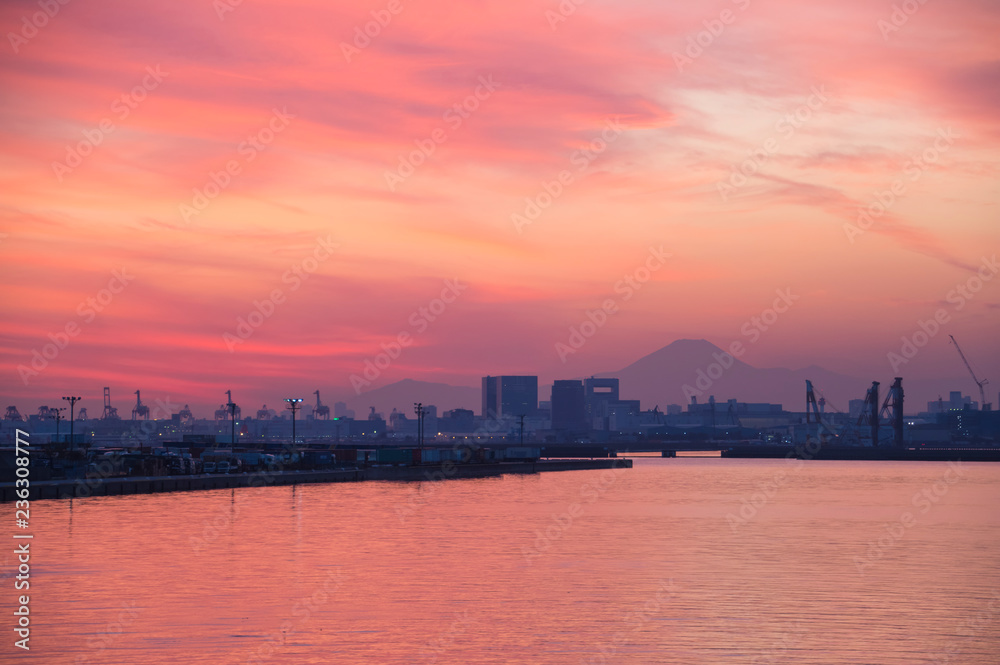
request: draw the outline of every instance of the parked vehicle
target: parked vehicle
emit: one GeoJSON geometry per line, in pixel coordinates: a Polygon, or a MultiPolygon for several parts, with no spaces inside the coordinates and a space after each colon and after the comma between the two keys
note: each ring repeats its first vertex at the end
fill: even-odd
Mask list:
{"type": "Polygon", "coordinates": [[[215,472],[221,474],[230,472],[231,466],[229,462],[225,460],[222,460],[215,464],[215,472]]]}
{"type": "Polygon", "coordinates": [[[205,461],[203,467],[204,473],[216,473],[217,466],[216,462],[212,461],[205,461]]]}

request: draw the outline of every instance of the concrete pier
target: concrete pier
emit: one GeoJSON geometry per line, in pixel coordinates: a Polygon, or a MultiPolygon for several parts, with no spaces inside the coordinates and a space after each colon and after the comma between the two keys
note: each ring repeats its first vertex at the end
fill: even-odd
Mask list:
{"type": "MultiPolygon", "coordinates": [[[[182,491],[194,491],[314,483],[355,482],[369,480],[400,481],[426,481],[497,476],[505,474],[527,474],[552,471],[623,468],[632,468],[631,459],[569,460],[476,464],[461,464],[447,463],[439,465],[407,466],[375,466],[362,468],[307,471],[264,471],[253,473],[225,474],[206,474],[174,476],[127,477],[95,478],[30,482],[28,499],[33,501],[50,499],[83,498],[94,496],[112,496],[182,491]]],[[[0,483],[0,503],[18,500],[15,483],[0,483]]]]}

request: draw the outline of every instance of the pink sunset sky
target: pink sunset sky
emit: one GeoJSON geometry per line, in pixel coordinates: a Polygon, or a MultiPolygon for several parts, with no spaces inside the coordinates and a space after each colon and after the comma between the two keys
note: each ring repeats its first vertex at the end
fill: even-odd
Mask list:
{"type": "Polygon", "coordinates": [[[994,0],[892,2],[745,0],[703,3],[630,1],[512,2],[124,1],[72,0],[47,17],[36,1],[2,4],[0,248],[5,311],[0,327],[3,401],[29,413],[67,393],[83,394],[95,412],[106,384],[123,398],[136,389],[205,407],[218,405],[229,388],[247,405],[276,402],[288,393],[352,394],[350,377],[402,334],[409,343],[369,387],[409,378],[474,386],[483,374],[538,374],[543,382],[616,370],[678,338],[705,338],[725,348],[786,289],[797,298],[740,358],[753,365],[797,368],[814,364],[869,380],[895,376],[887,357],[942,309],[948,320],[900,373],[972,394],[976,391],[947,338],[954,334],[981,374],[1000,382],[1000,281],[997,276],[1000,163],[1000,9],[994,0]],[[556,350],[608,299],[617,310],[571,355],[556,350]]]}

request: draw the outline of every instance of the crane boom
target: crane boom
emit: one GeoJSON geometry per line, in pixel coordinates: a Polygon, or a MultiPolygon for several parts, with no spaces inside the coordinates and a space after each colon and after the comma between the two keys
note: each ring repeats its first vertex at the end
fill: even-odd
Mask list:
{"type": "Polygon", "coordinates": [[[980,381],[976,376],[971,366],[954,337],[953,335],[949,335],[951,340],[968,370],[971,376],[978,387],[981,395],[981,409],[985,411],[990,410],[990,404],[986,402],[984,386],[989,383],[987,379],[980,381]]]}

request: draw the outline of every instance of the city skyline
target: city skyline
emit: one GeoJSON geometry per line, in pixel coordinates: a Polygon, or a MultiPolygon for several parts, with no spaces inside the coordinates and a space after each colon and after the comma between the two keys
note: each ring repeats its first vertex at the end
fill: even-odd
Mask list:
{"type": "MultiPolygon", "coordinates": [[[[580,400],[584,400],[583,386],[591,382],[615,381],[615,401],[621,391],[623,400],[641,403],[641,410],[646,412],[658,409],[665,414],[669,406],[686,410],[693,404],[704,405],[714,398],[721,406],[731,401],[742,403],[775,404],[790,412],[805,412],[805,393],[798,399],[787,401],[774,401],[763,395],[753,399],[734,397],[726,392],[707,389],[694,396],[694,401],[646,400],[628,398],[635,393],[609,372],[599,376],[555,379],[547,383],[539,383],[536,375],[482,377],[480,386],[445,386],[471,391],[458,398],[445,398],[427,402],[427,407],[436,409],[441,413],[452,410],[469,410],[480,416],[486,416],[488,403],[500,404],[495,391],[484,393],[487,380],[512,378],[529,379],[545,390],[534,389],[536,410],[553,401],[555,389],[561,384],[564,392],[570,384],[579,384],[580,400]]],[[[383,396],[365,401],[365,395],[355,396],[327,393],[328,399],[302,397],[303,415],[312,418],[318,413],[323,417],[365,419],[368,408],[374,408],[379,415],[387,417],[391,411],[398,411],[405,416],[410,399],[424,393],[419,390],[423,386],[445,385],[420,382],[406,394],[413,397],[396,398],[395,403],[383,396]],[[369,405],[368,401],[378,401],[377,405],[369,405]]],[[[151,410],[148,397],[141,405],[154,420],[168,419],[174,414],[193,411],[195,419],[213,420],[212,413],[227,409],[227,402],[221,402],[217,405],[201,404],[153,392],[153,405],[151,410]]],[[[924,400],[908,392],[906,412],[912,415],[937,412],[939,402],[943,402],[945,409],[963,408],[962,403],[969,405],[976,411],[983,407],[976,391],[968,388],[948,389],[942,387],[936,399],[924,400]]],[[[273,417],[284,418],[289,416],[282,403],[288,399],[269,392],[258,408],[252,396],[242,401],[235,396],[232,401],[251,418],[263,410],[269,411],[273,417]]],[[[87,397],[81,398],[81,407],[86,409],[87,419],[103,419],[103,399],[95,395],[89,399],[96,404],[88,404],[87,397]]],[[[55,410],[58,405],[55,398],[25,408],[13,405],[25,420],[40,410],[55,410]]],[[[113,397],[110,405],[120,420],[129,420],[129,409],[138,406],[134,400],[123,402],[121,397],[113,397]]],[[[863,401],[863,392],[857,396],[830,402],[830,413],[847,412],[851,403],[863,401]]],[[[984,397],[994,410],[1000,402],[1000,393],[991,393],[987,390],[984,397]]],[[[518,408],[515,412],[534,417],[533,409],[518,408]]],[[[500,410],[500,418],[515,417],[514,411],[504,412],[500,410]]],[[[404,380],[385,388],[401,387],[409,382],[404,380]]],[[[137,417],[133,412],[131,420],[142,420],[142,414],[137,417]]],[[[320,391],[305,391],[311,395],[320,391]]],[[[306,393],[292,391],[297,396],[306,393]]],[[[65,421],[69,415],[62,414],[65,421]]]]}
{"type": "Polygon", "coordinates": [[[501,372],[556,378],[614,371],[678,338],[705,338],[725,349],[742,342],[745,361],[757,367],[824,367],[857,377],[953,383],[965,373],[946,336],[954,334],[983,378],[999,378],[996,208],[997,14],[980,1],[920,5],[913,15],[863,1],[804,7],[788,1],[765,6],[740,0],[713,8],[625,3],[573,7],[491,4],[488,10],[333,6],[307,2],[291,8],[263,3],[107,4],[76,17],[68,6],[38,29],[22,23],[21,8],[5,4],[0,19],[11,28],[0,76],[12,104],[2,110],[5,153],[0,228],[8,316],[0,324],[1,399],[34,404],[77,383],[144,387],[210,405],[229,387],[244,394],[262,383],[284,393],[302,384],[363,391],[406,378],[474,386],[484,356],[501,372]],[[295,47],[275,37],[295,29],[295,47]]]}

